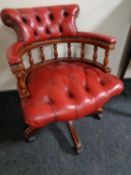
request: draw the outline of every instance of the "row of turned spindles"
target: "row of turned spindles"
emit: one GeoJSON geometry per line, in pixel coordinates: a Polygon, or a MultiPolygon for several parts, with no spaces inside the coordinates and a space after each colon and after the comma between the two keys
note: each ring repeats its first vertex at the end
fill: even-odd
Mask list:
{"type": "MultiPolygon", "coordinates": [[[[103,63],[103,67],[105,68],[108,66],[109,58],[108,60],[109,54],[109,50],[105,50],[105,54],[103,63]]],[[[97,55],[98,50],[98,46],[94,46],[93,55],[93,62],[94,64],[97,63],[98,57],[98,53],[97,55]]],[[[67,43],[67,49],[68,61],[71,61],[72,54],[71,49],[71,43],[69,43],[71,42],[67,43]]],[[[80,52],[81,57],[81,61],[84,61],[85,57],[85,43],[81,43],[81,54],[80,52]]],[[[41,46],[39,47],[40,53],[40,57],[42,62],[46,61],[45,60],[45,57],[44,50],[43,46],[41,46]]],[[[28,54],[30,66],[33,66],[34,65],[34,61],[33,59],[31,50],[27,52],[29,53],[28,54]]],[[[57,44],[55,44],[57,43],[53,44],[54,54],[55,61],[58,57],[58,53],[57,44]]]]}

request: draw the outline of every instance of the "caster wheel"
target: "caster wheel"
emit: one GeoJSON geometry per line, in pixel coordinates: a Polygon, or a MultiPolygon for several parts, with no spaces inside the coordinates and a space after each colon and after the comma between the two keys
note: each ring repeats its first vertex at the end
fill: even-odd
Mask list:
{"type": "Polygon", "coordinates": [[[103,108],[99,108],[96,112],[95,117],[100,120],[101,119],[103,118],[103,108]]]}
{"type": "Polygon", "coordinates": [[[101,120],[103,118],[103,114],[97,114],[96,117],[97,119],[101,120]]]}
{"type": "Polygon", "coordinates": [[[74,147],[73,148],[73,149],[76,154],[80,154],[83,150],[83,147],[82,146],[78,148],[74,147]]]}
{"type": "Polygon", "coordinates": [[[36,136],[31,136],[28,138],[26,138],[26,141],[30,143],[31,142],[35,141],[36,140],[36,136]]]}

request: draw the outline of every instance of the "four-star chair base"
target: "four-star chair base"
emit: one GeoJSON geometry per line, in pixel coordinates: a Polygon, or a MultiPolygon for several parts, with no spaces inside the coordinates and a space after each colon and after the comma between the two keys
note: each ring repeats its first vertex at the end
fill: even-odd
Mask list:
{"type": "MultiPolygon", "coordinates": [[[[75,127],[73,123],[73,121],[68,121],[67,124],[69,131],[74,143],[73,150],[74,148],[75,153],[79,154],[80,153],[83,151],[83,146],[80,139],[75,127]]],[[[26,141],[30,142],[34,141],[36,137],[36,133],[38,129],[34,128],[29,126],[29,127],[26,128],[24,133],[26,141]]],[[[101,108],[99,108],[95,114],[94,113],[95,117],[98,117],[96,118],[101,119],[103,116],[103,109],[101,108]]]]}
{"type": "MultiPolygon", "coordinates": [[[[67,124],[68,128],[74,143],[74,147],[73,147],[75,152],[78,154],[83,150],[83,147],[77,132],[76,131],[76,130],[73,124],[73,121],[68,121],[67,124]]],[[[34,128],[29,126],[29,127],[26,128],[24,134],[26,141],[31,142],[35,140],[36,138],[36,133],[38,129],[34,128]]]]}

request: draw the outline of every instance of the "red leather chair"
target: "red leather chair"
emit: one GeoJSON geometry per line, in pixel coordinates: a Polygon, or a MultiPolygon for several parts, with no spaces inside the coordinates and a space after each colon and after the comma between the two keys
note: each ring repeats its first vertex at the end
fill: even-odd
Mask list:
{"type": "Polygon", "coordinates": [[[79,6],[75,4],[63,5],[31,8],[11,9],[10,8],[2,10],[1,15],[4,24],[12,28],[16,31],[19,40],[9,48],[7,52],[8,61],[11,67],[12,72],[15,74],[18,84],[18,89],[21,101],[21,104],[26,124],[29,126],[25,131],[25,137],[29,139],[34,132],[39,128],[41,128],[53,122],[67,122],[69,129],[75,145],[76,151],[78,152],[82,149],[82,145],[73,125],[73,120],[79,119],[90,114],[98,114],[102,112],[102,108],[105,103],[110,100],[111,97],[118,95],[123,91],[123,83],[115,76],[110,73],[110,69],[108,66],[108,61],[109,51],[113,49],[116,42],[115,38],[99,34],[77,31],[75,20],[78,15],[79,10],[79,6]],[[62,43],[66,43],[67,56],[63,55],[62,59],[59,57],[58,48],[62,43]],[[48,45],[54,46],[49,51],[53,50],[54,56],[49,60],[46,59],[45,50],[48,45]],[[86,49],[88,45],[93,46],[93,53],[92,58],[88,59],[86,57],[86,49]],[[98,63],[98,48],[105,50],[104,54],[103,63],[98,63]],[[39,63],[35,63],[32,50],[39,49],[40,59],[39,63]],[[72,53],[72,45],[75,43],[79,44],[79,57],[72,53]],[[26,59],[29,59],[30,66],[26,67],[23,61],[23,55],[27,55],[26,59]]]}

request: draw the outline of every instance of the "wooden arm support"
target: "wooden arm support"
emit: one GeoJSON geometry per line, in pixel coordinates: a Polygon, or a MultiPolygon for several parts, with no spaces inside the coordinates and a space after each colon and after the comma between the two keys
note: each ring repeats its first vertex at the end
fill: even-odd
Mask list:
{"type": "Polygon", "coordinates": [[[25,98],[30,96],[30,94],[27,88],[26,83],[26,76],[25,69],[23,65],[23,63],[22,63],[15,65],[11,66],[11,69],[17,80],[18,89],[20,93],[21,98],[25,98]]]}

